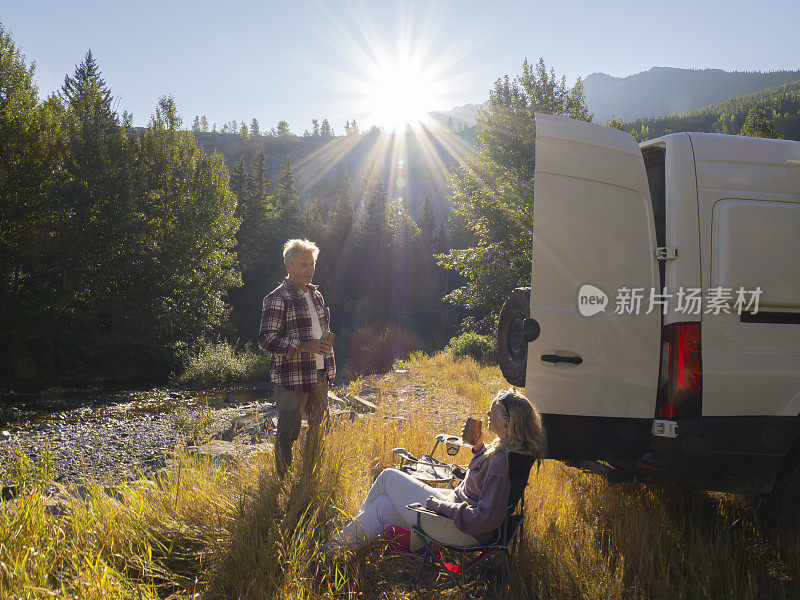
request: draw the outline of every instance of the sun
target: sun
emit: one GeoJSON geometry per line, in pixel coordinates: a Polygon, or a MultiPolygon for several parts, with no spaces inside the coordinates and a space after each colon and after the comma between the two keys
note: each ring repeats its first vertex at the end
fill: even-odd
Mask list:
{"type": "Polygon", "coordinates": [[[416,128],[430,120],[429,113],[437,108],[439,103],[437,95],[439,85],[433,72],[426,68],[418,61],[407,59],[397,59],[392,61],[388,60],[374,63],[361,87],[363,102],[362,113],[366,115],[366,124],[375,124],[387,131],[393,131],[407,127],[416,128]]]}

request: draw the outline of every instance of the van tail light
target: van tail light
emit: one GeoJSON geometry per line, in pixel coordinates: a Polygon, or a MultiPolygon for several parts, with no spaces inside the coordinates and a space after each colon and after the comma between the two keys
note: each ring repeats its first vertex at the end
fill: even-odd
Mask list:
{"type": "Polygon", "coordinates": [[[662,360],[656,409],[656,418],[670,420],[700,418],[702,410],[702,369],[700,323],[690,323],[688,324],[672,324],[662,328],[662,360]]]}

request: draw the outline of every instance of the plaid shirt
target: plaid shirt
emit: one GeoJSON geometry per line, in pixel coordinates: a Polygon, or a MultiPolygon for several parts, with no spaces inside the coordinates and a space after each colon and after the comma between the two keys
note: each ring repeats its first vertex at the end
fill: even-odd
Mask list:
{"type": "MultiPolygon", "coordinates": [[[[258,342],[262,349],[271,353],[270,374],[272,382],[290,390],[301,392],[309,392],[315,389],[317,378],[316,355],[296,351],[301,342],[314,339],[312,332],[312,321],[308,305],[303,293],[287,276],[281,284],[264,298],[258,342]]],[[[326,331],[330,330],[330,311],[324,304],[323,296],[314,284],[309,286],[322,330],[326,331]]],[[[336,371],[334,356],[333,353],[324,356],[324,363],[329,383],[333,383],[336,371]]]]}

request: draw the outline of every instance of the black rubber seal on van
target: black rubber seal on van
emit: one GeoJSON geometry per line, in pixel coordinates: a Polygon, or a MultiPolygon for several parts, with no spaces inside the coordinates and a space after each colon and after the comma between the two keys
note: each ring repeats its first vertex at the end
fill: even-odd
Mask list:
{"type": "Polygon", "coordinates": [[[754,314],[750,312],[743,312],[740,316],[740,321],[744,323],[769,323],[792,324],[800,324],[800,313],[778,312],[759,312],[754,314]]]}

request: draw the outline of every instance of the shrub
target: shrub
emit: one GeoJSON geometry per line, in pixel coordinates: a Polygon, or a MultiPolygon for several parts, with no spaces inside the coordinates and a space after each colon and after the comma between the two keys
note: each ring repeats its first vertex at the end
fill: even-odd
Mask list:
{"type": "Polygon", "coordinates": [[[349,379],[361,374],[388,372],[395,360],[405,358],[412,352],[421,349],[420,339],[416,333],[396,322],[385,320],[378,320],[362,327],[355,331],[351,337],[345,362],[345,374],[349,379]]]}
{"type": "Polygon", "coordinates": [[[481,335],[474,332],[467,332],[451,339],[444,351],[451,354],[455,357],[463,357],[468,356],[474,359],[478,363],[486,365],[496,363],[496,342],[494,338],[486,335],[481,335]]]}
{"type": "Polygon", "coordinates": [[[174,378],[173,382],[182,385],[201,385],[206,386],[266,379],[268,368],[267,357],[265,352],[253,350],[250,346],[242,350],[238,350],[232,345],[224,341],[217,343],[211,343],[201,348],[197,355],[189,356],[185,362],[182,374],[174,378]]]}
{"type": "Polygon", "coordinates": [[[209,406],[207,402],[203,402],[193,407],[187,407],[183,406],[179,407],[171,413],[171,417],[173,428],[180,434],[186,438],[186,441],[196,444],[205,439],[216,421],[212,410],[209,406]]]}

